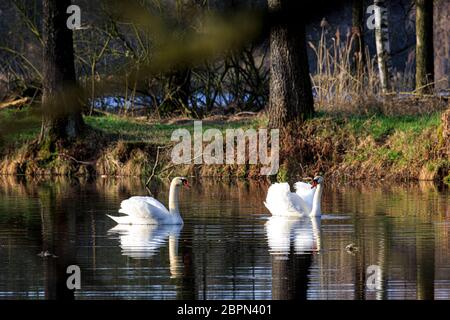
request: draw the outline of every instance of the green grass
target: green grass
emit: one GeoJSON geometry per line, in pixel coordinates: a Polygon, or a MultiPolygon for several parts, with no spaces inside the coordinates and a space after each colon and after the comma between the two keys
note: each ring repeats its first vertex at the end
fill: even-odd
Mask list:
{"type": "MultiPolygon", "coordinates": [[[[106,116],[88,116],[84,117],[86,123],[90,126],[111,135],[115,135],[120,139],[125,141],[134,142],[165,143],[169,141],[173,131],[177,129],[187,129],[192,135],[193,131],[192,122],[179,125],[171,124],[151,124],[144,121],[112,115],[106,116]]],[[[32,112],[30,108],[24,108],[20,110],[12,109],[6,109],[0,110],[0,147],[5,144],[11,147],[18,147],[36,138],[40,132],[41,118],[37,112],[32,112]]],[[[202,126],[204,131],[213,128],[221,130],[223,133],[226,129],[235,128],[249,128],[258,126],[257,122],[240,122],[222,123],[205,121],[202,126]]]]}
{"type": "MultiPolygon", "coordinates": [[[[96,129],[103,130],[105,133],[118,136],[119,139],[126,141],[136,141],[156,143],[164,143],[169,142],[172,134],[177,129],[187,129],[192,135],[194,130],[193,122],[180,124],[152,124],[130,118],[126,118],[113,115],[107,115],[109,116],[97,117],[84,117],[87,124],[96,129]]],[[[257,124],[252,122],[241,122],[223,123],[204,121],[202,124],[203,131],[210,129],[218,129],[224,133],[226,129],[230,129],[241,128],[245,129],[258,126],[257,124]]]]}
{"type": "MultiPolygon", "coordinates": [[[[106,116],[88,116],[84,118],[87,124],[96,129],[101,130],[108,134],[117,136],[121,140],[132,142],[136,141],[162,144],[170,141],[171,133],[177,129],[187,129],[192,135],[193,131],[192,122],[180,124],[151,124],[143,121],[112,115],[106,116]]],[[[440,125],[440,112],[428,115],[416,116],[388,116],[378,115],[370,117],[356,116],[332,118],[351,130],[357,135],[367,134],[379,139],[391,134],[396,131],[406,131],[418,134],[427,128],[440,125]]],[[[0,146],[18,147],[36,138],[39,132],[41,116],[30,108],[24,108],[20,110],[8,109],[0,110],[0,146]]],[[[203,130],[214,128],[220,130],[224,133],[226,129],[241,128],[245,129],[258,127],[265,124],[263,120],[258,119],[248,122],[237,121],[231,122],[223,122],[203,121],[203,130]]],[[[386,155],[393,160],[399,156],[395,154],[386,155]]],[[[319,119],[328,116],[323,113],[318,115],[319,119]]]]}
{"type": "Polygon", "coordinates": [[[440,113],[433,113],[428,115],[414,116],[409,115],[407,116],[388,116],[380,115],[369,117],[358,117],[354,116],[347,118],[347,125],[357,134],[366,133],[372,136],[377,140],[386,136],[396,131],[400,131],[414,133],[420,133],[425,129],[439,125],[440,121],[440,113]]]}
{"type": "Polygon", "coordinates": [[[86,123],[90,126],[111,135],[117,135],[119,139],[130,141],[155,141],[159,140],[167,134],[160,128],[156,129],[155,126],[128,118],[124,118],[116,116],[106,116],[98,117],[88,116],[84,118],[86,123]]]}
{"type": "MultiPolygon", "coordinates": [[[[318,152],[331,157],[328,161],[333,162],[333,165],[339,165],[340,157],[334,157],[337,151],[343,156],[344,167],[351,168],[361,168],[370,172],[375,172],[379,170],[394,172],[407,175],[411,173],[416,174],[411,168],[420,168],[425,164],[430,172],[435,171],[434,162],[441,166],[434,157],[433,150],[442,143],[436,140],[443,134],[439,130],[441,113],[417,116],[386,116],[382,115],[366,116],[331,116],[325,113],[321,113],[311,120],[304,124],[306,132],[311,131],[314,144],[318,146],[318,152]],[[333,149],[334,145],[340,146],[340,149],[333,149]],[[423,159],[428,159],[426,164],[423,159]]],[[[193,138],[193,121],[179,120],[176,124],[164,123],[151,123],[145,120],[111,115],[105,116],[84,116],[87,125],[111,137],[111,146],[115,147],[114,141],[133,142],[140,142],[161,145],[167,144],[171,139],[172,133],[177,129],[187,129],[193,138]]],[[[37,137],[40,131],[41,115],[29,108],[24,108],[20,110],[10,109],[0,110],[0,155],[4,156],[14,150],[18,150],[37,137]]],[[[203,131],[210,129],[219,129],[224,135],[226,130],[239,128],[243,129],[263,127],[267,127],[267,117],[259,117],[253,120],[231,120],[230,122],[216,118],[207,119],[202,122],[203,131]]],[[[45,154],[38,157],[47,161],[42,164],[37,164],[43,167],[52,160],[52,154],[45,154]]],[[[286,168],[281,167],[278,176],[278,180],[285,180],[287,173],[286,168]]]]}

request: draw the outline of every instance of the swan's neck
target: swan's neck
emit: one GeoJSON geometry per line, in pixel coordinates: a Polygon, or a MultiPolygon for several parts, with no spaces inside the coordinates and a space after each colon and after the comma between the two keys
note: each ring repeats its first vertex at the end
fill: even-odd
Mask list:
{"type": "Polygon", "coordinates": [[[322,185],[320,184],[318,184],[317,189],[314,195],[312,209],[310,215],[313,216],[317,216],[321,215],[321,201],[322,189],[322,185]]]}
{"type": "Polygon", "coordinates": [[[170,213],[175,214],[179,214],[179,208],[178,201],[179,189],[177,185],[173,182],[172,182],[170,187],[169,198],[169,209],[170,213]]]}

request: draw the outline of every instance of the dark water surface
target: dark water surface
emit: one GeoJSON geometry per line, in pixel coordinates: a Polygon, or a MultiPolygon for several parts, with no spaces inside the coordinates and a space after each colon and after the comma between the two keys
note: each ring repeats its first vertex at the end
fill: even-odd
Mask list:
{"type": "MultiPolygon", "coordinates": [[[[191,182],[193,188],[183,192],[180,200],[184,226],[132,226],[118,229],[105,214],[116,214],[122,200],[132,195],[147,195],[139,180],[114,180],[100,179],[91,183],[65,180],[49,181],[20,181],[12,177],[0,177],[0,299],[39,299],[72,296],[66,289],[66,266],[74,264],[81,268],[81,289],[75,292],[75,299],[369,299],[450,299],[450,191],[427,183],[408,185],[372,186],[326,185],[322,201],[323,219],[289,221],[271,218],[263,204],[268,184],[258,182],[199,180],[191,182]],[[366,269],[371,265],[377,267],[375,287],[365,286],[374,274],[366,269]],[[38,254],[46,251],[56,256],[43,257],[38,254]]],[[[152,188],[157,198],[167,205],[168,182],[152,188]]]]}

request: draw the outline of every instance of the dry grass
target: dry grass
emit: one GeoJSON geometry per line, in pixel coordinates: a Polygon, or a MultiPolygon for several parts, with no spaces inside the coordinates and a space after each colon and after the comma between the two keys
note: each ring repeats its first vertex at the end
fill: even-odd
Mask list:
{"type": "Polygon", "coordinates": [[[331,36],[323,30],[319,42],[315,44],[309,41],[309,45],[315,54],[316,62],[316,67],[311,77],[315,96],[315,106],[317,111],[323,111],[328,113],[365,114],[403,115],[410,114],[418,115],[443,110],[447,104],[447,100],[431,95],[426,96],[418,95],[411,91],[413,78],[408,64],[403,73],[395,71],[392,80],[392,89],[390,93],[382,95],[375,56],[370,56],[367,46],[364,51],[364,57],[356,55],[358,60],[354,59],[353,40],[349,33],[343,38],[338,28],[336,33],[331,36]],[[364,66],[358,69],[356,65],[364,66]]]}
{"type": "Polygon", "coordinates": [[[325,30],[323,30],[319,41],[316,45],[309,41],[309,45],[315,54],[316,62],[316,68],[312,77],[313,89],[315,93],[316,110],[329,111],[356,111],[357,106],[364,105],[368,105],[368,101],[376,101],[381,92],[378,76],[375,67],[375,59],[371,58],[367,48],[364,53],[364,57],[360,56],[355,62],[352,49],[353,45],[353,39],[348,34],[346,39],[341,39],[341,35],[338,28],[335,34],[330,40],[325,30]],[[359,62],[361,66],[363,61],[366,61],[364,68],[355,68],[355,63],[359,62]]]}

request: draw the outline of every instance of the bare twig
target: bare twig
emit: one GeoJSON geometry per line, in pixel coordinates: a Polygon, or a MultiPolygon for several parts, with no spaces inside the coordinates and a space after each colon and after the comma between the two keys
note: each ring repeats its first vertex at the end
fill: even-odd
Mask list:
{"type": "Polygon", "coordinates": [[[158,164],[159,159],[159,155],[160,149],[166,148],[168,146],[158,146],[156,155],[154,165],[152,169],[152,172],[145,185],[147,187],[152,179],[154,177],[156,168],[158,164]]]}
{"type": "Polygon", "coordinates": [[[79,164],[87,165],[91,165],[91,166],[95,165],[95,161],[82,161],[78,160],[75,158],[69,155],[62,153],[61,153],[57,155],[63,157],[64,157],[75,162],[79,164]]]}
{"type": "MultiPolygon", "coordinates": [[[[169,146],[158,146],[157,152],[154,165],[150,176],[147,181],[145,186],[147,187],[155,175],[156,168],[158,164],[159,156],[159,150],[165,148],[169,146]]],[[[176,165],[176,164],[173,164],[173,163],[166,166],[162,169],[160,170],[158,174],[160,174],[172,168],[176,165]]],[[[189,163],[192,163],[194,160],[203,156],[203,153],[189,160],[189,163]]]]}
{"type": "MultiPolygon", "coordinates": [[[[174,163],[170,164],[163,168],[160,172],[161,173],[169,169],[173,168],[176,164],[172,164],[174,163]]],[[[189,160],[189,163],[193,162],[194,160],[203,156],[203,153],[189,160]]]]}

